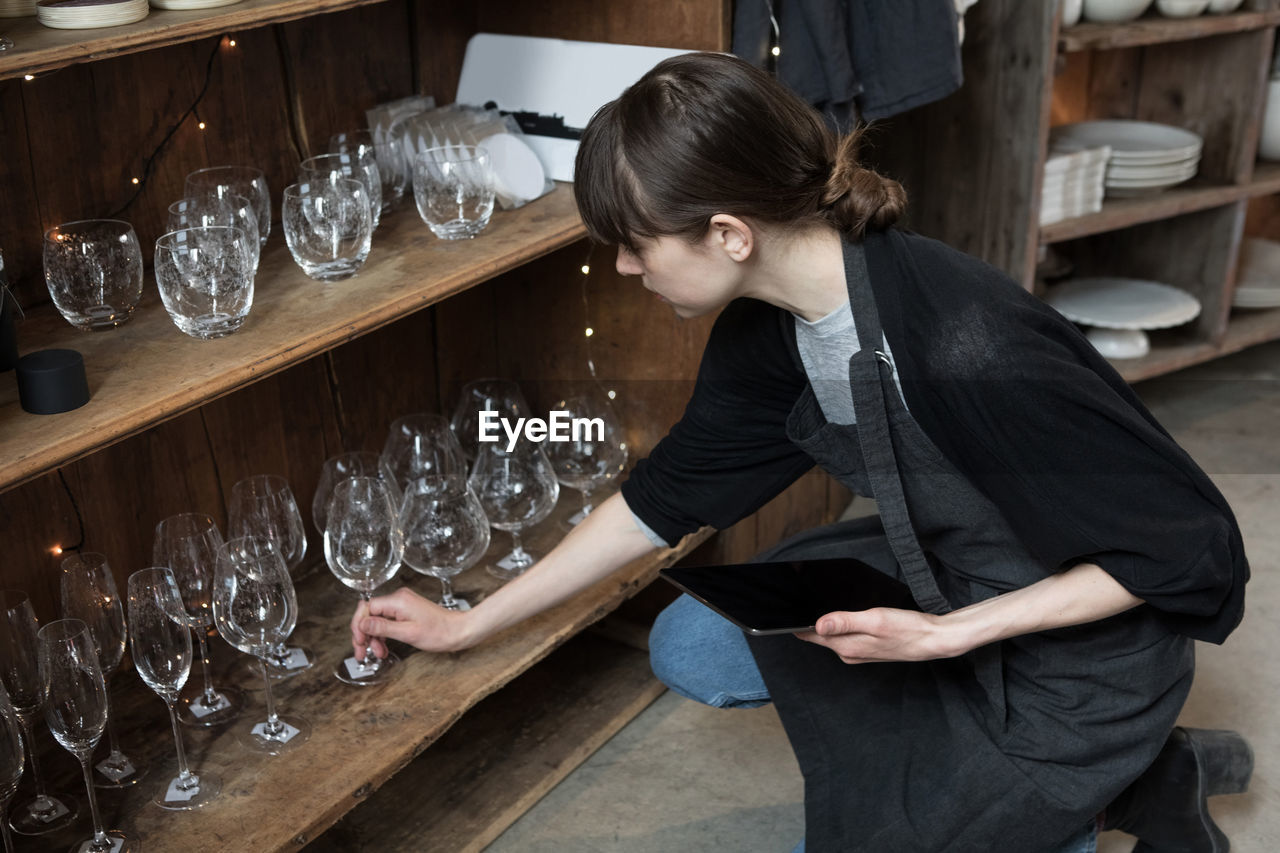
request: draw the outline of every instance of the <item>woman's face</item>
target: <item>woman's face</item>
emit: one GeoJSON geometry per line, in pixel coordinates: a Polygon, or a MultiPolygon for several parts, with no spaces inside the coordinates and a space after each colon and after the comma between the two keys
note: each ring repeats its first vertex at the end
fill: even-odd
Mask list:
{"type": "Polygon", "coordinates": [[[670,304],[677,315],[683,318],[697,317],[720,309],[736,296],[741,273],[736,264],[717,248],[710,236],[701,243],[691,244],[680,236],[663,236],[655,238],[638,238],[636,253],[619,245],[616,265],[617,271],[624,276],[641,276],[642,284],[662,301],[670,304]]]}

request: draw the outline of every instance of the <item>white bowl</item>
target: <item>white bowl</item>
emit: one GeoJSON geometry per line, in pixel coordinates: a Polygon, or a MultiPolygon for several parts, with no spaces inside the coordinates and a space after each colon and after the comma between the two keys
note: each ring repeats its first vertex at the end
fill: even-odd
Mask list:
{"type": "Polygon", "coordinates": [[[1152,0],[1084,0],[1083,7],[1083,17],[1091,22],[1108,23],[1122,22],[1137,19],[1151,4],[1152,0]]]}
{"type": "Polygon", "coordinates": [[[1094,347],[1105,357],[1113,359],[1136,358],[1147,355],[1150,350],[1149,338],[1146,333],[1140,330],[1093,328],[1088,328],[1085,334],[1094,347]]]}
{"type": "Polygon", "coordinates": [[[1083,0],[1062,0],[1060,9],[1061,15],[1061,26],[1066,27],[1074,26],[1080,21],[1083,9],[1083,0]]]}
{"type": "Polygon", "coordinates": [[[1280,160],[1280,79],[1271,79],[1268,84],[1267,97],[1264,107],[1262,129],[1258,149],[1258,156],[1263,159],[1270,160],[1280,160]]]}
{"type": "Polygon", "coordinates": [[[1156,6],[1160,13],[1167,17],[1180,18],[1198,16],[1205,12],[1209,5],[1210,0],[1156,0],[1156,6]]]}
{"type": "Polygon", "coordinates": [[[1232,12],[1239,8],[1242,4],[1243,0],[1210,0],[1208,10],[1212,14],[1223,14],[1232,12]]]}

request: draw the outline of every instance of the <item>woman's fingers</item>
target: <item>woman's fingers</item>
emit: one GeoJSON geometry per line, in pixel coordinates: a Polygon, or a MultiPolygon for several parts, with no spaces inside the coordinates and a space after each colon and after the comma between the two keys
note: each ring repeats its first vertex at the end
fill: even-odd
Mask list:
{"type": "Polygon", "coordinates": [[[372,645],[377,656],[386,657],[385,639],[397,640],[424,650],[439,651],[454,649],[455,641],[448,628],[456,626],[448,620],[455,615],[406,588],[401,588],[391,595],[372,598],[368,603],[361,602],[353,616],[351,625],[353,646],[361,655],[366,644],[372,645]]]}
{"type": "Polygon", "coordinates": [[[937,617],[918,612],[887,608],[875,608],[866,611],[848,612],[838,611],[823,615],[816,624],[816,630],[796,634],[798,638],[832,649],[845,663],[860,663],[880,661],[920,661],[949,656],[938,643],[939,631],[937,617]]]}

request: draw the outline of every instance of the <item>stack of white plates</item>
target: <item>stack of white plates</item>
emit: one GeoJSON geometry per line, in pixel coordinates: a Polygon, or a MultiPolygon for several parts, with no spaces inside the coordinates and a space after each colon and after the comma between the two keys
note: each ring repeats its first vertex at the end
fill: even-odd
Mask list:
{"type": "Polygon", "coordinates": [[[1132,197],[1159,191],[1191,179],[1197,172],[1203,145],[1202,137],[1184,129],[1156,123],[1131,120],[1106,120],[1075,123],[1054,128],[1051,137],[1056,147],[1075,148],[1109,146],[1112,150],[1104,181],[1107,197],[1132,197]]]}
{"type": "Polygon", "coordinates": [[[1104,180],[1110,149],[1104,146],[1099,148],[1086,148],[1079,150],[1051,150],[1044,164],[1040,218],[1040,225],[1047,225],[1066,219],[1081,216],[1101,210],[1104,193],[1104,180]]]}
{"type": "Polygon", "coordinates": [[[1242,244],[1239,265],[1238,280],[1232,303],[1234,308],[1280,308],[1280,243],[1259,238],[1246,238],[1242,244]]]}
{"type": "Polygon", "coordinates": [[[136,22],[146,17],[149,11],[148,0],[40,0],[37,4],[37,15],[40,23],[52,28],[67,29],[83,29],[116,26],[136,22]]]}
{"type": "Polygon", "coordinates": [[[37,14],[36,7],[36,0],[0,0],[0,18],[11,18],[33,16],[37,14]]]}

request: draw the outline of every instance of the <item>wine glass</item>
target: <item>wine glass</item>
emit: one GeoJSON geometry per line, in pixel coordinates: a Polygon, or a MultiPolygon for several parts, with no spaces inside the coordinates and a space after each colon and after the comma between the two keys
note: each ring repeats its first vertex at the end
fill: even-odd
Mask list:
{"type": "MultiPolygon", "coordinates": [[[[81,620],[88,626],[96,644],[97,659],[109,692],[111,676],[121,663],[125,649],[127,633],[123,606],[106,557],[100,553],[83,552],[70,555],[62,561],[61,590],[61,612],[63,617],[81,620]]],[[[106,788],[126,787],[137,783],[145,775],[146,767],[142,762],[128,757],[120,750],[113,721],[107,709],[106,726],[110,750],[108,757],[96,765],[99,776],[95,777],[95,785],[106,788]]]]}
{"type": "Polygon", "coordinates": [[[520,536],[522,530],[543,520],[553,509],[559,494],[559,485],[553,468],[539,445],[520,438],[510,451],[500,442],[482,444],[468,481],[476,493],[492,527],[510,532],[513,539],[513,550],[487,570],[494,576],[505,580],[520,574],[534,564],[535,558],[522,547],[520,536]]]}
{"type": "Polygon", "coordinates": [[[213,624],[212,607],[212,587],[218,552],[223,540],[213,518],[201,513],[182,513],[164,519],[157,524],[153,548],[153,561],[156,566],[164,566],[172,569],[187,615],[188,623],[198,638],[204,689],[181,697],[179,717],[183,722],[194,725],[213,726],[227,722],[238,716],[244,705],[243,695],[232,687],[214,688],[206,633],[213,624]]]}
{"type": "Polygon", "coordinates": [[[570,527],[579,523],[592,511],[592,492],[616,479],[624,468],[627,458],[627,447],[621,426],[608,399],[602,394],[590,392],[567,397],[556,404],[553,413],[564,412],[570,423],[568,441],[549,441],[545,451],[561,484],[583,493],[583,508],[568,520],[570,527]]]}
{"type": "Polygon", "coordinates": [[[404,562],[417,572],[438,578],[443,588],[440,604],[447,609],[468,610],[471,603],[454,595],[451,583],[453,577],[475,564],[485,553],[490,543],[489,523],[479,499],[461,475],[437,476],[423,477],[414,482],[404,496],[399,519],[404,539],[404,562]]]}
{"type": "Polygon", "coordinates": [[[415,413],[398,418],[392,423],[380,455],[380,464],[384,477],[396,486],[398,501],[414,479],[432,475],[465,474],[466,464],[464,454],[448,422],[442,415],[427,413],[415,413]]]}
{"type": "Polygon", "coordinates": [[[24,765],[24,751],[21,733],[21,724],[6,691],[0,685],[0,836],[2,836],[6,853],[14,853],[14,846],[7,817],[9,804],[17,789],[24,765]]]}
{"type": "Polygon", "coordinates": [[[517,383],[511,380],[492,378],[484,378],[467,383],[463,388],[450,420],[450,425],[468,461],[475,460],[479,445],[480,413],[485,411],[494,412],[496,418],[507,418],[513,426],[517,419],[530,416],[531,410],[517,383]]]}
{"type": "Polygon", "coordinates": [[[36,796],[16,803],[7,824],[22,835],[41,835],[59,830],[69,825],[78,815],[78,801],[69,795],[60,793],[53,797],[47,793],[37,758],[32,723],[41,712],[48,693],[38,671],[39,647],[37,621],[26,592],[5,590],[0,592],[0,676],[24,733],[36,796]]]}
{"type": "MultiPolygon", "coordinates": [[[[233,485],[228,512],[228,537],[256,536],[274,540],[289,572],[300,566],[306,552],[307,544],[303,520],[295,498],[286,479],[277,475],[255,475],[239,481],[233,485]]],[[[292,676],[312,666],[315,660],[310,650],[303,647],[286,647],[281,641],[267,658],[273,677],[292,676]]]]}
{"type": "Polygon", "coordinates": [[[323,465],[312,503],[312,516],[316,529],[321,532],[325,530],[329,502],[332,496],[334,486],[339,482],[350,477],[362,476],[379,477],[381,473],[378,454],[370,451],[351,451],[328,458],[323,465]]]}
{"type": "Polygon", "coordinates": [[[297,748],[310,736],[310,724],[300,716],[280,717],[276,712],[267,663],[272,647],[285,641],[296,625],[298,609],[294,587],[276,541],[263,537],[246,536],[227,540],[220,550],[214,581],[213,608],[215,622],[222,637],[239,650],[259,658],[266,691],[267,719],[237,733],[241,743],[251,750],[274,755],[297,748]]]}
{"type": "Polygon", "coordinates": [[[74,755],[80,763],[87,789],[93,825],[93,838],[72,846],[72,853],[135,853],[139,849],[133,839],[118,831],[105,832],[100,817],[90,765],[91,756],[102,735],[108,719],[108,693],[104,674],[96,652],[97,642],[88,625],[79,619],[70,618],[52,621],[39,630],[39,671],[48,696],[45,712],[46,721],[57,742],[74,755]]]}
{"type": "Polygon", "coordinates": [[[190,673],[192,650],[189,617],[179,593],[174,573],[168,568],[147,568],[133,573],[128,580],[128,612],[133,663],[144,683],[161,697],[168,707],[176,745],[179,773],[157,792],[152,800],[163,809],[188,810],[201,807],[216,797],[221,790],[221,780],[214,774],[206,772],[198,776],[190,771],[183,746],[176,707],[180,692],[190,673]]]}
{"type": "MultiPolygon", "coordinates": [[[[324,533],[324,552],[329,568],[340,581],[358,592],[362,600],[368,602],[376,588],[392,578],[400,566],[405,544],[399,526],[396,503],[387,483],[378,477],[351,477],[336,483],[329,505],[324,533]]],[[[377,659],[370,647],[366,647],[362,658],[348,657],[336,667],[335,676],[342,681],[356,686],[386,682],[398,658],[390,652],[384,659],[377,659]]]]}

